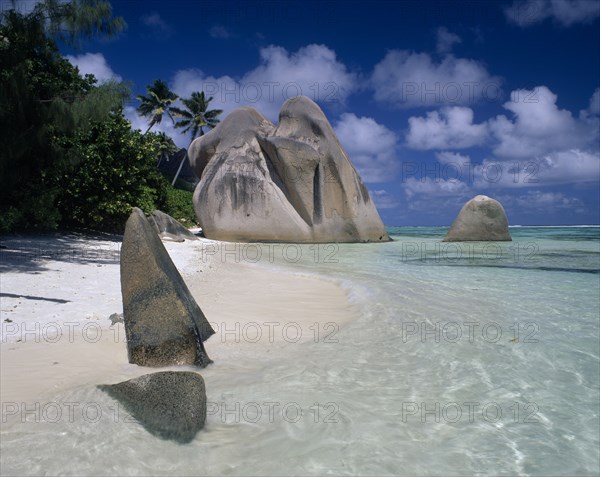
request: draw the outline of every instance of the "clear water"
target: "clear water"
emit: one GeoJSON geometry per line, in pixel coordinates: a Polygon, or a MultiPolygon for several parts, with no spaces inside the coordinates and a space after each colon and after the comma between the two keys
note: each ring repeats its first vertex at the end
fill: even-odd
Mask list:
{"type": "Polygon", "coordinates": [[[233,372],[219,374],[217,366],[204,370],[210,404],[207,426],[190,445],[180,445],[152,437],[136,424],[115,415],[114,402],[93,388],[81,388],[56,398],[61,402],[94,403],[103,410],[103,418],[93,423],[96,408],[74,413],[73,423],[64,418],[55,423],[15,423],[2,432],[2,475],[24,474],[107,475],[596,475],[600,472],[599,439],[600,375],[600,228],[564,228],[512,227],[512,243],[441,244],[445,228],[390,228],[394,241],[386,244],[303,246],[297,263],[276,254],[274,266],[304,274],[319,273],[341,282],[361,311],[360,319],[342,328],[320,329],[317,339],[239,363],[233,372]]]}

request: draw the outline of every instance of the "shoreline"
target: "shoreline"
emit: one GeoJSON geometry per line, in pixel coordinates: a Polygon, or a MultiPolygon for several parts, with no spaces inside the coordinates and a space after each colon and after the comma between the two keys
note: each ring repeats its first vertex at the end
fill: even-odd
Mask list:
{"type": "Polygon", "coordinates": [[[118,253],[121,245],[116,239],[97,240],[68,235],[48,237],[20,237],[3,240],[1,267],[2,273],[0,352],[0,401],[25,403],[60,395],[74,388],[118,382],[162,370],[197,371],[205,377],[210,392],[210,375],[243,371],[246,362],[266,363],[288,347],[311,341],[323,340],[358,317],[358,307],[350,303],[348,291],[334,281],[320,278],[317,274],[299,274],[268,264],[238,263],[220,260],[218,256],[201,256],[201,248],[216,242],[205,239],[180,243],[167,241],[163,243],[195,299],[216,332],[204,345],[214,363],[203,369],[187,366],[160,368],[142,367],[128,363],[123,323],[111,324],[110,315],[122,312],[118,253]],[[14,255],[14,248],[21,248],[21,253],[14,255]]]}

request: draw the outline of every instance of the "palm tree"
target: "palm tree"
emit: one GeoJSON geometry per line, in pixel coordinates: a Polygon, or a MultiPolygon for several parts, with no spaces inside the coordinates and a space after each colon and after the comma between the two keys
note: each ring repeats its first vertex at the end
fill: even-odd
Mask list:
{"type": "MultiPolygon", "coordinates": [[[[208,110],[209,103],[212,101],[213,97],[206,98],[204,91],[200,92],[193,92],[190,98],[180,99],[186,109],[182,109],[173,107],[171,110],[174,115],[182,118],[175,123],[175,128],[183,128],[183,133],[191,132],[192,141],[199,135],[204,135],[204,127],[214,128],[220,121],[217,117],[224,111],[220,110],[208,110]]],[[[181,171],[184,161],[188,158],[187,151],[182,160],[172,183],[174,185],[181,171]]]]}
{"type": "Polygon", "coordinates": [[[148,96],[139,95],[137,98],[141,103],[137,109],[138,115],[150,118],[149,126],[144,135],[156,124],[160,124],[164,114],[168,115],[171,120],[175,123],[174,119],[171,113],[171,104],[179,97],[170,90],[167,84],[163,81],[158,79],[151,85],[147,86],[148,96]]]}
{"type": "Polygon", "coordinates": [[[208,110],[209,103],[212,101],[213,97],[206,99],[204,91],[200,92],[193,92],[190,98],[181,99],[181,101],[187,109],[170,108],[174,115],[183,118],[175,123],[175,128],[184,128],[183,133],[191,132],[192,140],[196,138],[199,134],[201,137],[204,133],[203,127],[214,128],[220,121],[217,117],[224,111],[220,110],[208,110]]]}
{"type": "Polygon", "coordinates": [[[158,169],[163,160],[173,154],[179,150],[175,144],[172,139],[163,132],[159,132],[155,144],[156,144],[157,152],[159,156],[157,164],[158,169]]]}

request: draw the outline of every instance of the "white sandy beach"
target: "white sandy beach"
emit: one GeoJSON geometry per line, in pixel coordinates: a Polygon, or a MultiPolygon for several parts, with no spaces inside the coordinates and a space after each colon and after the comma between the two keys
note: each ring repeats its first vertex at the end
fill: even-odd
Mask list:
{"type": "MultiPolygon", "coordinates": [[[[2,242],[1,278],[0,397],[1,402],[32,402],[59,394],[73,388],[104,383],[114,383],[159,370],[128,364],[124,329],[122,323],[111,325],[110,314],[122,312],[119,270],[119,237],[56,236],[6,238],[2,242]]],[[[163,242],[198,303],[216,332],[204,345],[214,362],[203,374],[237,372],[245,362],[265,359],[271,351],[322,338],[357,316],[357,310],[348,303],[345,291],[334,282],[270,269],[269,264],[237,260],[235,256],[203,253],[210,248],[218,247],[218,243],[203,239],[184,243],[163,242]]],[[[210,391],[210,378],[205,378],[210,391]]],[[[169,369],[192,369],[186,367],[169,369]]]]}

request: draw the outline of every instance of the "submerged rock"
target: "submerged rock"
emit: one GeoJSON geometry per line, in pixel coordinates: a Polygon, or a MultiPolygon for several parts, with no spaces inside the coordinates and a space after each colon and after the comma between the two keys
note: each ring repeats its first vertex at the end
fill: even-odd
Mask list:
{"type": "Polygon", "coordinates": [[[508,227],[508,221],[504,210],[501,204],[497,201],[484,195],[478,195],[465,204],[443,240],[447,242],[458,241],[510,241],[512,240],[508,227]]]}
{"type": "Polygon", "coordinates": [[[198,431],[204,427],[207,407],[205,387],[204,381],[201,375],[191,372],[174,372],[170,371],[149,374],[113,385],[98,385],[99,388],[121,403],[130,414],[151,433],[161,438],[174,440],[180,443],[187,443],[193,440],[198,431]]]}
{"type": "Polygon", "coordinates": [[[124,311],[123,315],[127,341],[129,362],[134,364],[157,367],[178,364],[192,364],[204,367],[211,362],[204,348],[203,342],[211,336],[214,332],[176,268],[160,239],[141,210],[135,207],[127,222],[121,250],[121,285],[124,311]]]}
{"type": "Polygon", "coordinates": [[[280,111],[278,127],[274,125],[253,108],[241,108],[234,111],[214,129],[191,143],[188,154],[193,168],[201,179],[194,192],[194,207],[205,236],[211,239],[238,241],[329,242],[365,242],[389,240],[383,224],[365,186],[339,142],[330,124],[319,106],[309,99],[302,96],[287,100],[280,111]]]}
{"type": "Polygon", "coordinates": [[[153,224],[158,234],[162,238],[168,238],[174,241],[181,242],[188,240],[198,240],[198,238],[178,221],[169,215],[159,210],[154,210],[149,219],[153,224]]]}

